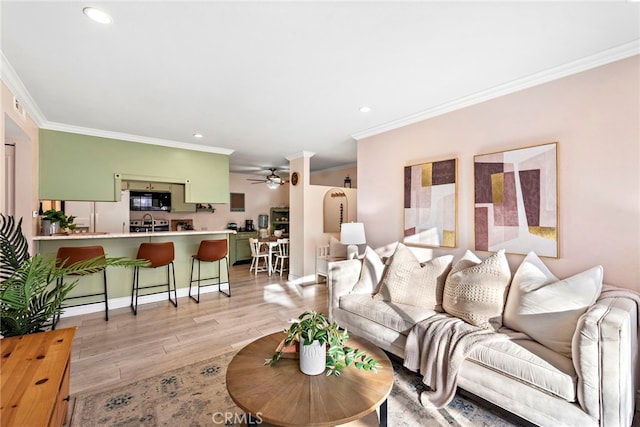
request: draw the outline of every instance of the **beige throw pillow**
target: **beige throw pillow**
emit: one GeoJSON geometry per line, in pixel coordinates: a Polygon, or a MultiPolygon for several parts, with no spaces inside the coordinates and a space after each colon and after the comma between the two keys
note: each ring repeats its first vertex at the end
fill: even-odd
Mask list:
{"type": "Polygon", "coordinates": [[[372,294],[376,291],[384,273],[385,265],[380,256],[371,248],[368,245],[365,250],[360,278],[352,290],[352,293],[367,294],[372,294]]]}
{"type": "Polygon", "coordinates": [[[579,317],[598,299],[602,288],[603,272],[602,266],[598,266],[563,280],[556,278],[534,252],[530,252],[525,258],[514,275],[505,307],[504,318],[505,326],[524,333],[541,344],[568,357],[571,357],[571,344],[579,317]]]}
{"type": "Polygon", "coordinates": [[[464,256],[455,264],[446,280],[444,288],[443,307],[446,312],[478,327],[497,330],[502,324],[502,316],[508,288],[511,277],[510,269],[505,254],[505,250],[501,250],[482,261],[470,251],[467,250],[464,256]]]}
{"type": "Polygon", "coordinates": [[[331,235],[329,245],[329,256],[333,258],[346,258],[347,254],[347,246],[343,244],[337,239],[331,235]]]}
{"type": "Polygon", "coordinates": [[[424,263],[420,263],[412,251],[403,244],[399,243],[384,274],[379,291],[374,298],[376,299],[426,308],[442,312],[442,292],[446,277],[451,267],[453,256],[449,255],[438,257],[424,263]]]}

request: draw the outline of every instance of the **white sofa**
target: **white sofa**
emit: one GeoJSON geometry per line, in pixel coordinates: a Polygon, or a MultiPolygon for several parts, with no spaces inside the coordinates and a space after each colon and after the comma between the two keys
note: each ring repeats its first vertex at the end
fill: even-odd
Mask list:
{"type": "MultiPolygon", "coordinates": [[[[638,308],[634,293],[619,289],[603,294],[579,316],[572,339],[570,357],[560,354],[530,338],[515,339],[489,343],[475,347],[462,364],[457,376],[457,386],[535,424],[542,426],[630,426],[633,418],[637,385],[638,349],[638,308]]],[[[366,260],[349,260],[333,262],[328,265],[329,317],[353,334],[366,338],[388,352],[405,359],[406,338],[417,323],[433,315],[436,311],[407,304],[397,303],[372,297],[376,293],[380,272],[372,271],[366,260]]],[[[495,332],[509,334],[514,331],[503,327],[495,332]]]]}

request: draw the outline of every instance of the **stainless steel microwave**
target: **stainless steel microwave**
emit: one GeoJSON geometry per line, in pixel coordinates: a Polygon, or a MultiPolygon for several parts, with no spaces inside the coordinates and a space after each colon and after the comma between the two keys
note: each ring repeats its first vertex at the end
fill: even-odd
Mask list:
{"type": "Polygon", "coordinates": [[[130,191],[130,211],[170,211],[171,207],[171,192],[148,192],[130,191]]]}

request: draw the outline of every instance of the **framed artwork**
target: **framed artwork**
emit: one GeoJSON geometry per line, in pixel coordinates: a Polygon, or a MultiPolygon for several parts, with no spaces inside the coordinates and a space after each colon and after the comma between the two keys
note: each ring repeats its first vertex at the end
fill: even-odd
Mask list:
{"type": "Polygon", "coordinates": [[[540,256],[559,258],[558,225],[557,142],[530,147],[474,156],[475,250],[496,251],[504,248],[508,253],[523,254],[534,251],[540,256]]]}
{"type": "Polygon", "coordinates": [[[457,237],[457,159],[450,159],[441,161],[413,165],[404,167],[404,243],[414,245],[440,247],[456,247],[457,237]]]}

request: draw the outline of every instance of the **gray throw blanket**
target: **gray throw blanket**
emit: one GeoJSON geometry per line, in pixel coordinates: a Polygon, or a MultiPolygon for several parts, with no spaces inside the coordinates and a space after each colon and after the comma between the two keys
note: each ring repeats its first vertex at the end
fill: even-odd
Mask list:
{"type": "Polygon", "coordinates": [[[416,324],[408,335],[405,350],[404,366],[413,371],[423,373],[423,381],[431,390],[423,392],[420,397],[422,405],[426,407],[441,408],[447,405],[454,397],[457,384],[457,375],[460,367],[465,359],[478,344],[507,339],[507,335],[490,330],[478,328],[460,319],[443,313],[439,313],[416,324]]]}

